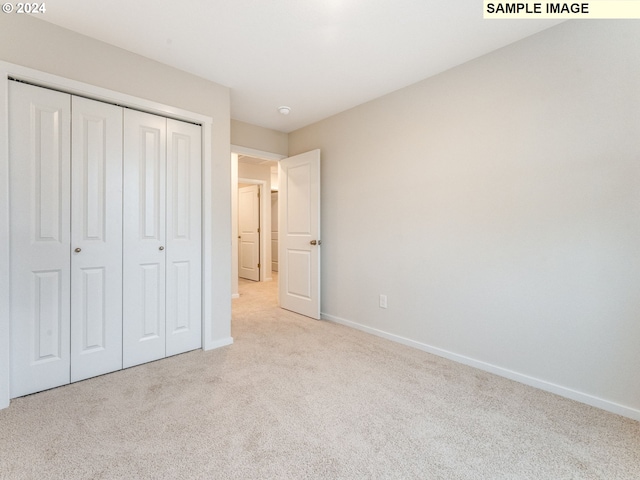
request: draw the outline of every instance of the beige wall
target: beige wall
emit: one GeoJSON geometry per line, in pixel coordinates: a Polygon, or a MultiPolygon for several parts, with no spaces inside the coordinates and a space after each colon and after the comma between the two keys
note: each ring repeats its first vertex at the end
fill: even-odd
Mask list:
{"type": "Polygon", "coordinates": [[[229,90],[219,85],[118,48],[56,26],[27,15],[0,15],[0,60],[21,65],[52,74],[212,117],[212,178],[208,180],[212,194],[213,261],[214,270],[205,274],[211,276],[213,285],[212,299],[213,303],[213,339],[224,339],[230,336],[231,297],[230,278],[231,255],[230,198],[230,139],[229,90]]]}
{"type": "Polygon", "coordinates": [[[640,418],[640,205],[640,30],[638,21],[570,21],[442,74],[289,134],[289,154],[322,148],[323,310],[325,317],[353,325],[592,404],[640,418]],[[388,294],[388,309],[378,308],[378,294],[388,294]]]}
{"type": "Polygon", "coordinates": [[[249,164],[240,162],[238,165],[238,178],[258,180],[265,182],[266,186],[267,193],[269,193],[271,189],[271,170],[270,166],[265,165],[253,164],[249,164]]]}
{"type": "Polygon", "coordinates": [[[288,134],[281,132],[231,119],[231,144],[265,152],[288,156],[288,134]]]}

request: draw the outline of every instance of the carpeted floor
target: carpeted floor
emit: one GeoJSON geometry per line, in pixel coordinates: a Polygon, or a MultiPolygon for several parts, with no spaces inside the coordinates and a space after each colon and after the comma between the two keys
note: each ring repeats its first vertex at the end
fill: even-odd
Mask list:
{"type": "Polygon", "coordinates": [[[233,345],[210,352],[196,351],[19,399],[0,412],[0,479],[368,479],[640,479],[640,427],[639,423],[342,326],[308,319],[277,308],[274,283],[240,282],[240,299],[234,300],[233,345]]]}

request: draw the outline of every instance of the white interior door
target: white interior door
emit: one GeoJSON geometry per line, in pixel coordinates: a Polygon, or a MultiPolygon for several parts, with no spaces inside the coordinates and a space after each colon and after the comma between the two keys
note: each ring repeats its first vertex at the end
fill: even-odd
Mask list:
{"type": "Polygon", "coordinates": [[[166,118],[125,108],[124,115],[124,227],[123,282],[123,368],[163,358],[166,354],[165,345],[165,241],[166,150],[166,118]]]}
{"type": "Polygon", "coordinates": [[[239,277],[256,281],[260,281],[260,272],[259,268],[260,260],[260,210],[259,185],[250,185],[238,189],[238,233],[239,237],[238,248],[238,271],[239,277]]]}
{"type": "Polygon", "coordinates": [[[316,319],[320,319],[320,150],[314,150],[309,152],[284,159],[279,162],[279,259],[279,298],[281,307],[316,319]]]}
{"type": "Polygon", "coordinates": [[[166,356],[172,355],[199,348],[201,344],[202,319],[201,314],[201,128],[193,124],[167,119],[167,202],[166,249],[166,356]]]}
{"type": "Polygon", "coordinates": [[[113,105],[72,96],[71,238],[71,381],[77,381],[121,369],[122,365],[122,148],[123,109],[113,105]]]}
{"type": "Polygon", "coordinates": [[[271,242],[272,264],[272,271],[277,273],[278,269],[278,192],[271,192],[271,242]]]}
{"type": "Polygon", "coordinates": [[[70,118],[71,100],[69,95],[29,85],[9,82],[10,174],[10,192],[11,360],[11,398],[66,384],[70,382],[70,118]]]}

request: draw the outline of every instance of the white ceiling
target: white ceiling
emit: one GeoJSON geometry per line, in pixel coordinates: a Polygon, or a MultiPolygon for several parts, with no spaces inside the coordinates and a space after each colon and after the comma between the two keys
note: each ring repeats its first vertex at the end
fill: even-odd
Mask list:
{"type": "Polygon", "coordinates": [[[55,0],[39,18],[181,69],[231,88],[231,118],[285,132],[291,131],[431,76],[559,23],[555,20],[482,20],[483,0],[121,0],[55,0]],[[292,112],[287,116],[280,115],[276,108],[281,105],[291,106],[292,112]]]}

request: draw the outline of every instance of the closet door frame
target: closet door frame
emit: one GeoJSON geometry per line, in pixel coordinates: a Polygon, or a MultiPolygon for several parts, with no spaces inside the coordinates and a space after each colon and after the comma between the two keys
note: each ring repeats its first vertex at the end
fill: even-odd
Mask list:
{"type": "Polygon", "coordinates": [[[9,170],[8,81],[15,79],[108,103],[112,103],[160,115],[201,125],[202,133],[202,328],[202,349],[208,350],[231,344],[233,340],[229,337],[223,340],[216,340],[212,318],[213,288],[212,272],[213,268],[212,227],[213,213],[211,184],[212,168],[212,132],[213,118],[171,106],[39,71],[18,65],[0,61],[0,409],[8,407],[10,402],[10,287],[10,272],[9,170]]]}

